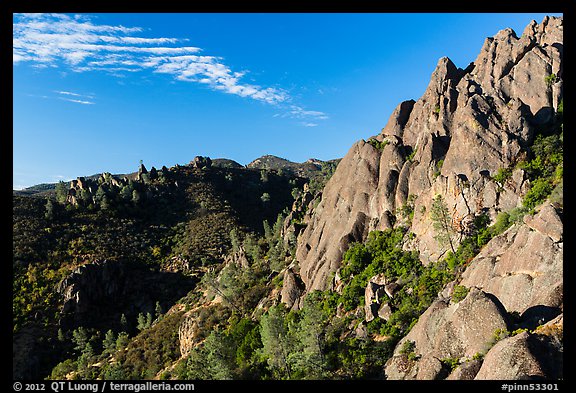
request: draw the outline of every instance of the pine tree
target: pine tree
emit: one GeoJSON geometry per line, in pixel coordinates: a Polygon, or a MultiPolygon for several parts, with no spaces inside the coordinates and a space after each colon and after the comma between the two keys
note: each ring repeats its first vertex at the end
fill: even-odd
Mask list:
{"type": "Polygon", "coordinates": [[[127,333],[125,332],[120,332],[116,340],[116,349],[119,350],[125,348],[128,344],[129,342],[129,338],[127,333]]]}
{"type": "Polygon", "coordinates": [[[95,198],[98,203],[106,196],[106,191],[102,185],[100,185],[97,190],[95,194],[95,198]]]}
{"type": "Polygon", "coordinates": [[[452,239],[454,232],[452,227],[451,218],[448,208],[442,196],[439,193],[433,200],[430,215],[436,234],[434,237],[442,247],[448,243],[453,253],[456,253],[452,239]]]}
{"type": "Polygon", "coordinates": [[[157,301],[155,307],[155,315],[157,319],[161,317],[163,313],[163,310],[159,301],[157,301]]]}
{"type": "Polygon", "coordinates": [[[266,203],[270,202],[270,194],[266,192],[264,192],[261,197],[262,202],[266,203]]]}
{"type": "Polygon", "coordinates": [[[103,346],[104,351],[109,353],[113,352],[116,348],[116,338],[114,333],[112,330],[108,330],[105,335],[105,337],[102,344],[103,346]]]}
{"type": "Polygon", "coordinates": [[[60,181],[56,186],[55,190],[56,192],[56,199],[58,203],[64,204],[66,201],[68,193],[68,188],[66,184],[62,181],[60,181]]]}
{"type": "Polygon", "coordinates": [[[235,367],[234,354],[232,350],[234,347],[227,337],[223,334],[217,331],[213,331],[206,339],[204,343],[203,352],[205,356],[205,366],[209,373],[211,379],[220,380],[228,380],[233,378],[233,371],[235,367]]]}
{"type": "Polygon", "coordinates": [[[128,330],[128,322],[126,317],[124,313],[123,312],[120,319],[120,323],[121,329],[123,332],[127,332],[128,330]]]}
{"type": "Polygon", "coordinates": [[[45,214],[45,218],[48,220],[52,220],[54,217],[54,212],[55,208],[53,203],[51,199],[48,199],[46,204],[45,207],[46,210],[45,214]]]}
{"type": "Polygon", "coordinates": [[[289,349],[288,331],[284,321],[284,310],[282,305],[271,307],[261,320],[261,338],[263,346],[262,351],[264,355],[268,358],[268,364],[278,373],[284,377],[291,378],[291,373],[290,366],[288,361],[289,349]]]}
{"type": "Polygon", "coordinates": [[[144,330],[146,327],[146,317],[143,313],[139,313],[137,319],[137,329],[140,331],[144,330]]]}
{"type": "Polygon", "coordinates": [[[62,343],[63,342],[65,341],[65,336],[63,330],[60,328],[59,328],[57,333],[57,337],[58,341],[62,343]]]}
{"type": "Polygon", "coordinates": [[[134,204],[139,204],[140,200],[141,200],[141,196],[139,191],[135,189],[132,193],[132,200],[134,204]]]}
{"type": "Polygon", "coordinates": [[[73,335],[72,340],[75,345],[74,350],[80,353],[84,353],[89,340],[88,333],[84,327],[80,327],[73,331],[72,337],[73,335]]]}
{"type": "Polygon", "coordinates": [[[120,191],[120,195],[122,199],[126,201],[130,201],[132,199],[133,189],[130,184],[125,184],[120,191]]]}
{"type": "Polygon", "coordinates": [[[313,302],[306,298],[304,306],[301,312],[301,319],[295,326],[291,327],[290,332],[296,347],[290,355],[289,358],[293,368],[309,378],[317,379],[329,376],[327,362],[324,355],[325,351],[324,332],[328,319],[325,315],[320,302],[313,302]]]}

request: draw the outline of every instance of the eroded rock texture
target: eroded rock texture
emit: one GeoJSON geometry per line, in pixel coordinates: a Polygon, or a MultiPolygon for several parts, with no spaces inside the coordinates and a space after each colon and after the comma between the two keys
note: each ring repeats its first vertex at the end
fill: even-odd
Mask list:
{"type": "Polygon", "coordinates": [[[331,276],[340,266],[343,254],[353,241],[363,241],[371,230],[393,227],[395,213],[414,195],[414,214],[411,229],[417,236],[412,246],[419,250],[424,264],[436,260],[446,252],[448,247],[435,240],[429,212],[435,195],[442,194],[451,213],[455,245],[465,236],[467,222],[483,212],[493,218],[501,211],[510,210],[519,204],[528,187],[524,172],[518,168],[504,184],[498,184],[492,178],[500,168],[510,167],[525,154],[523,149],[533,140],[535,128],[549,122],[562,96],[563,18],[546,18],[540,24],[532,22],[519,38],[512,29],[506,29],[486,40],[476,60],[464,69],[457,68],[449,58],[440,59],[423,96],[416,101],[407,101],[399,104],[380,134],[373,138],[378,144],[362,140],[353,145],[324,189],[322,199],[298,240],[297,259],[300,264],[300,274],[307,291],[332,287],[331,276]]]}

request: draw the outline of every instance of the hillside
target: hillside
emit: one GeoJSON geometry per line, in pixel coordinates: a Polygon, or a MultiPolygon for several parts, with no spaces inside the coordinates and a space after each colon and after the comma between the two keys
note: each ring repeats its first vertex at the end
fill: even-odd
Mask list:
{"type": "Polygon", "coordinates": [[[563,380],[563,18],[546,18],[540,23],[533,21],[520,36],[508,28],[487,39],[477,59],[463,70],[446,58],[440,59],[421,98],[400,103],[380,132],[355,143],[341,160],[295,163],[268,154],[243,167],[231,160],[196,157],[190,164],[159,169],[142,167],[130,176],[103,174],[55,186],[52,194],[13,193],[13,310],[13,376],[17,379],[278,379],[563,380]]]}

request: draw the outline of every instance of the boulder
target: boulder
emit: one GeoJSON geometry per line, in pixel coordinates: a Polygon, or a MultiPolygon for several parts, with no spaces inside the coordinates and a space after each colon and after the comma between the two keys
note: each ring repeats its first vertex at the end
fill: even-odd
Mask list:
{"type": "Polygon", "coordinates": [[[291,308],[295,305],[298,305],[298,300],[302,293],[303,288],[301,282],[294,273],[291,269],[286,269],[284,273],[283,284],[281,292],[281,302],[285,304],[287,308],[291,308]]]}
{"type": "Polygon", "coordinates": [[[534,215],[535,216],[529,215],[524,216],[523,222],[532,229],[550,237],[555,243],[562,241],[563,227],[563,223],[556,210],[549,204],[544,204],[541,208],[538,214],[534,215]]]}
{"type": "Polygon", "coordinates": [[[487,353],[475,379],[480,380],[534,380],[562,378],[562,353],[552,346],[547,339],[537,335],[524,332],[500,341],[487,353]]]}
{"type": "Polygon", "coordinates": [[[392,299],[396,293],[400,290],[401,286],[396,282],[393,282],[386,285],[385,284],[384,290],[387,296],[392,299]]]}
{"type": "Polygon", "coordinates": [[[454,369],[446,379],[449,380],[473,380],[477,374],[481,367],[483,361],[474,359],[472,360],[468,360],[462,363],[454,369]]]}
{"type": "Polygon", "coordinates": [[[494,331],[498,329],[507,330],[507,314],[501,304],[492,296],[476,288],[471,288],[466,298],[459,302],[454,304],[438,299],[421,315],[418,321],[408,334],[398,343],[393,356],[385,365],[385,372],[389,379],[411,379],[426,375],[435,378],[440,376],[440,372],[431,372],[437,368],[428,366],[434,363],[431,359],[458,358],[471,358],[477,353],[484,351],[492,338],[494,331]],[[415,345],[415,353],[421,356],[420,360],[416,361],[411,369],[413,374],[400,372],[398,365],[404,362],[405,355],[399,353],[405,341],[413,341],[415,345]],[[429,371],[419,370],[426,367],[429,371]]]}
{"type": "Polygon", "coordinates": [[[380,318],[386,321],[392,316],[393,311],[389,303],[383,303],[378,310],[377,314],[379,318],[380,318]]]}

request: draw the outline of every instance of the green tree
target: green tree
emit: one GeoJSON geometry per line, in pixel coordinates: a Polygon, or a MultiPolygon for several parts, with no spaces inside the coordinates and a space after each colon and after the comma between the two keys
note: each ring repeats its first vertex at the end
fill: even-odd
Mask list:
{"type": "Polygon", "coordinates": [[[68,193],[68,188],[66,184],[62,181],[58,182],[55,189],[56,193],[56,199],[58,203],[64,204],[66,201],[68,193]]]}
{"type": "Polygon", "coordinates": [[[86,188],[82,188],[77,194],[77,200],[83,204],[84,205],[89,205],[92,200],[91,197],[90,193],[86,188]]]}
{"type": "Polygon", "coordinates": [[[137,329],[141,331],[145,329],[147,326],[147,321],[146,317],[144,313],[139,313],[137,319],[137,329]]]}
{"type": "Polygon", "coordinates": [[[264,192],[261,197],[262,202],[266,203],[270,202],[270,194],[266,192],[264,192]]]}
{"type": "Polygon", "coordinates": [[[132,193],[132,202],[137,205],[138,204],[139,204],[141,200],[141,196],[139,191],[135,189],[132,193]]]}
{"type": "Polygon", "coordinates": [[[430,217],[433,223],[433,227],[436,232],[435,238],[441,246],[449,245],[452,252],[456,253],[452,238],[454,231],[452,227],[451,216],[442,195],[438,194],[433,200],[433,201],[430,213],[430,217]]]}
{"type": "Polygon", "coordinates": [[[128,322],[125,314],[123,312],[120,319],[120,323],[121,329],[122,331],[127,332],[128,330],[128,322]]]}
{"type": "Polygon", "coordinates": [[[72,340],[75,345],[74,350],[78,352],[79,353],[84,353],[89,342],[89,339],[87,330],[83,327],[79,327],[73,331],[72,338],[72,340]]]}
{"type": "Polygon", "coordinates": [[[105,335],[105,337],[102,344],[103,346],[104,352],[108,353],[112,353],[116,348],[116,337],[113,331],[112,330],[108,330],[105,335]]]}
{"type": "Polygon", "coordinates": [[[268,171],[263,169],[260,173],[260,177],[261,181],[265,183],[269,181],[268,171]]]}
{"type": "Polygon", "coordinates": [[[123,200],[128,201],[132,200],[133,186],[130,185],[132,184],[125,184],[120,191],[120,196],[123,200]]]}
{"type": "Polygon", "coordinates": [[[65,340],[65,336],[63,330],[60,328],[59,327],[57,334],[57,338],[59,342],[63,343],[65,340]]]}
{"type": "Polygon", "coordinates": [[[116,349],[119,350],[124,348],[128,345],[129,341],[129,337],[127,333],[125,332],[120,332],[116,340],[116,349]]]}
{"type": "Polygon", "coordinates": [[[291,372],[288,360],[289,350],[288,330],[284,320],[285,312],[283,305],[278,305],[270,308],[267,313],[261,318],[260,325],[260,331],[263,347],[262,352],[267,358],[268,363],[275,373],[282,377],[291,379],[291,372]]]}
{"type": "Polygon", "coordinates": [[[48,220],[53,220],[55,215],[55,208],[54,204],[51,199],[48,199],[45,206],[45,210],[46,210],[45,214],[45,218],[48,220]]]}
{"type": "Polygon", "coordinates": [[[163,309],[159,301],[157,301],[155,307],[155,316],[157,319],[161,317],[163,313],[163,309]]]}
{"type": "Polygon", "coordinates": [[[106,198],[106,192],[105,188],[101,185],[100,185],[97,190],[95,194],[95,200],[97,203],[101,203],[102,200],[105,196],[106,198]]]}
{"type": "Polygon", "coordinates": [[[235,353],[233,352],[234,346],[230,341],[228,337],[217,331],[213,331],[206,339],[204,343],[203,351],[205,355],[205,366],[211,378],[217,380],[227,380],[233,378],[233,371],[235,368],[235,353]]]}
{"type": "Polygon", "coordinates": [[[326,344],[324,338],[324,331],[327,324],[328,318],[323,309],[321,302],[315,301],[309,296],[307,296],[301,312],[300,320],[290,331],[293,337],[293,341],[296,346],[289,356],[290,363],[294,371],[306,378],[318,379],[328,377],[328,365],[325,355],[325,351],[326,344]]]}
{"type": "Polygon", "coordinates": [[[109,210],[111,209],[111,205],[109,197],[106,195],[104,195],[100,201],[100,208],[103,210],[109,210]]]}
{"type": "Polygon", "coordinates": [[[232,228],[234,229],[230,230],[230,238],[232,249],[233,252],[237,252],[239,249],[241,243],[238,232],[236,228],[232,228]]]}

